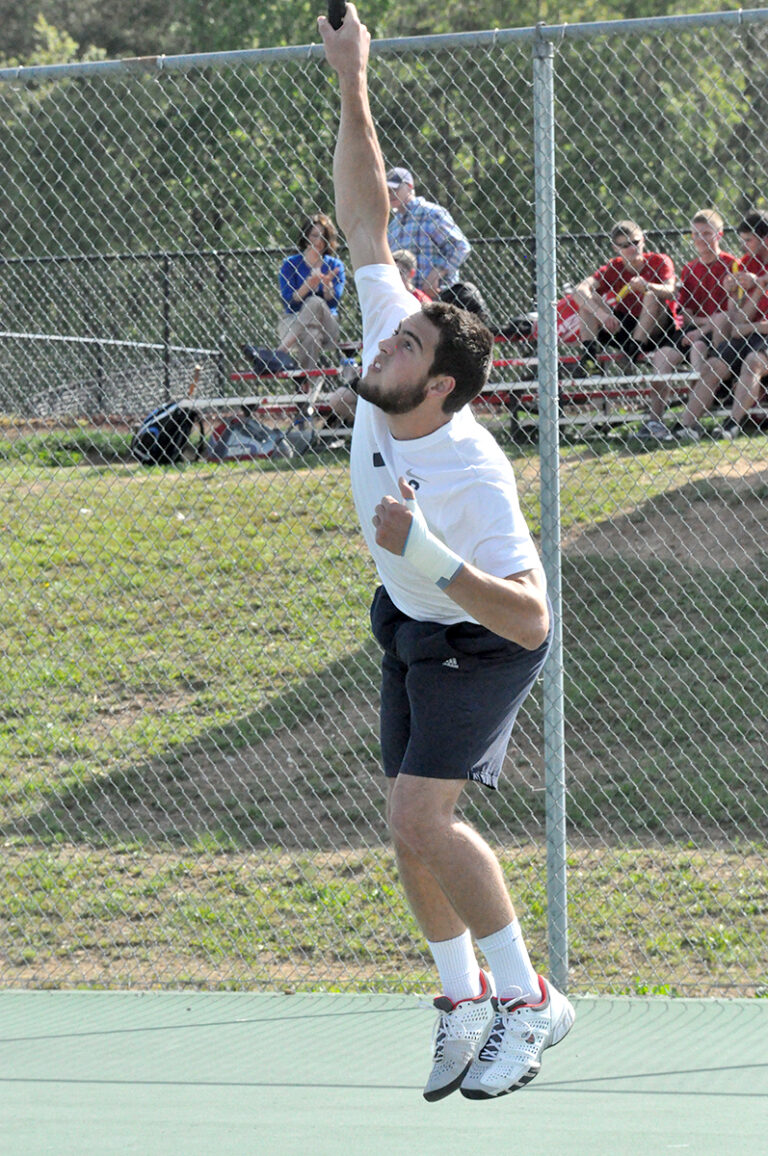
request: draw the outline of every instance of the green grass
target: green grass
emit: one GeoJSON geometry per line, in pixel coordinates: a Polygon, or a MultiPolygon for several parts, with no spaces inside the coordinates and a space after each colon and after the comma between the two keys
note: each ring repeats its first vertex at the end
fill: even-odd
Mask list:
{"type": "Polygon", "coordinates": [[[0,433],[0,462],[22,462],[54,467],[78,465],[90,460],[113,461],[125,460],[129,454],[131,434],[104,428],[96,428],[85,422],[70,429],[46,432],[11,438],[0,433]]]}
{"type": "MultiPolygon", "coordinates": [[[[367,608],[376,576],[358,533],[343,455],[272,466],[194,464],[175,470],[84,464],[96,451],[86,432],[0,443],[0,491],[3,501],[3,578],[0,605],[4,658],[0,671],[0,804],[7,853],[0,872],[0,928],[10,949],[0,983],[331,987],[420,986],[430,973],[383,843],[375,723],[359,710],[376,699],[377,653],[367,634],[367,608]]],[[[598,536],[592,548],[566,556],[563,565],[573,964],[576,989],[646,992],[762,991],[768,981],[759,946],[766,933],[764,757],[765,643],[766,568],[725,572],[684,558],[639,558],[604,552],[598,536]]],[[[766,497],[764,442],[756,437],[736,444],[632,453],[621,442],[565,445],[561,462],[563,536],[622,517],[635,527],[724,501],[737,519],[745,469],[755,470],[756,497],[766,497]]],[[[530,751],[540,744],[539,693],[523,713],[506,791],[473,795],[468,816],[501,847],[536,956],[542,958],[545,916],[542,853],[524,848],[543,835],[544,792],[530,751]]],[[[540,514],[535,451],[513,448],[528,523],[538,533],[540,514]]],[[[121,443],[105,440],[99,454],[121,453],[121,443]]]]}
{"type": "MultiPolygon", "coordinates": [[[[0,881],[4,941],[11,945],[5,962],[6,982],[50,986],[146,986],[176,987],[188,984],[224,989],[275,987],[285,990],[368,990],[384,985],[390,990],[428,990],[435,983],[413,920],[405,905],[389,850],[319,854],[206,855],[67,847],[61,850],[16,848],[5,856],[0,881]]],[[[768,986],[764,952],[768,875],[763,849],[747,847],[714,855],[682,847],[661,852],[638,848],[570,851],[569,870],[581,885],[570,923],[572,984],[578,992],[609,990],[615,994],[767,994],[768,986]],[[733,977],[745,973],[755,978],[737,986],[733,977]],[[732,878],[740,880],[737,892],[728,887],[732,878]]],[[[500,849],[502,865],[515,890],[532,957],[545,960],[545,896],[540,848],[523,847],[516,852],[500,849]]]]}
{"type": "Polygon", "coordinates": [[[0,479],[5,509],[4,583],[0,613],[6,659],[0,679],[3,708],[0,761],[16,768],[3,787],[16,792],[50,768],[79,776],[98,766],[100,774],[125,761],[154,755],[250,710],[310,673],[319,671],[356,644],[371,583],[370,566],[356,538],[344,470],[272,472],[201,466],[178,472],[96,469],[33,473],[11,469],[0,479]]]}

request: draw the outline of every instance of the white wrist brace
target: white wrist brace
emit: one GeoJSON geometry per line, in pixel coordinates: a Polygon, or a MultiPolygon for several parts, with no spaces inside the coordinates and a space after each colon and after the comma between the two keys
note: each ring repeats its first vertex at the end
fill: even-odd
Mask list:
{"type": "Polygon", "coordinates": [[[429,529],[415,498],[404,501],[413,516],[411,524],[402,555],[413,567],[443,590],[458,574],[465,562],[460,557],[437,538],[429,529]]]}

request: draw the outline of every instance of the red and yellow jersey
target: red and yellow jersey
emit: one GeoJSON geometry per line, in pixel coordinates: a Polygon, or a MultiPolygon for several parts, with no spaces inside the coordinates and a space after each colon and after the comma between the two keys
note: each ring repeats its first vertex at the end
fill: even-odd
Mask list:
{"type": "MultiPolygon", "coordinates": [[[[639,318],[642,307],[642,295],[629,288],[629,283],[638,276],[652,284],[668,282],[675,277],[674,265],[670,257],[665,254],[650,252],[645,254],[641,268],[635,269],[625,262],[623,258],[617,257],[599,268],[595,274],[594,290],[604,299],[605,303],[619,312],[628,313],[635,318],[639,318]]],[[[673,298],[664,302],[679,327],[680,321],[678,304],[673,298]]]]}

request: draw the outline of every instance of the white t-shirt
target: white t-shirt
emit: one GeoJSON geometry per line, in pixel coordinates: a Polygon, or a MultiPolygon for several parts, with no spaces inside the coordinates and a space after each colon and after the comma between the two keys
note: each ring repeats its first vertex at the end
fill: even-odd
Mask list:
{"type": "MultiPolygon", "coordinates": [[[[426,437],[404,440],[392,438],[385,415],[371,403],[358,398],[351,451],[351,477],[354,500],[364,536],[389,597],[402,612],[415,620],[448,623],[474,620],[445,593],[401,557],[376,545],[372,520],[376,506],[386,494],[400,499],[398,479],[402,474],[413,487],[430,530],[462,558],[495,577],[502,577],[540,566],[538,554],[520,509],[512,466],[490,433],[477,423],[468,405],[462,408],[447,423],[426,437]]],[[[396,266],[376,265],[359,268],[355,275],[363,319],[363,374],[377,351],[379,342],[393,333],[403,318],[419,311],[418,301],[405,289],[396,266]]]]}

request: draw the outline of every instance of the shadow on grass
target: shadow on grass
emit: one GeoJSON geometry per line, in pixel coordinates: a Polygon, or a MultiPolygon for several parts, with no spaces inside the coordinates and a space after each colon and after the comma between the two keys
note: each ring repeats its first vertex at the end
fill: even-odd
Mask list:
{"type": "MultiPolygon", "coordinates": [[[[650,500],[628,514],[592,526],[569,546],[563,563],[567,762],[570,828],[600,837],[611,834],[635,838],[764,838],[768,827],[764,788],[765,723],[762,707],[768,693],[765,607],[768,594],[761,519],[766,491],[745,499],[743,479],[692,483],[650,500]],[[753,550],[744,551],[748,516],[753,550]]],[[[218,850],[261,848],[337,850],[378,845],[387,838],[383,818],[384,781],[378,769],[377,707],[378,647],[372,641],[272,698],[246,716],[213,729],[187,745],[170,746],[154,759],[89,777],[53,797],[50,791],[32,814],[5,816],[5,829],[23,840],[218,850]]],[[[542,836],[545,799],[539,686],[521,716],[508,757],[501,792],[468,791],[467,816],[491,839],[505,843],[542,836]]]]}
{"type": "MultiPolygon", "coordinates": [[[[264,847],[329,851],[368,847],[388,840],[384,819],[385,779],[379,768],[378,719],[378,648],[372,639],[361,648],[276,697],[247,716],[211,730],[193,742],[166,749],[160,756],[99,777],[93,776],[45,801],[32,815],[5,823],[21,839],[114,846],[170,847],[230,851],[264,847]]],[[[473,787],[466,804],[467,817],[502,841],[513,831],[525,838],[544,821],[544,785],[541,756],[540,688],[536,688],[523,711],[507,759],[507,775],[516,785],[508,797],[473,787]]]]}
{"type": "Polygon", "coordinates": [[[768,481],[764,469],[752,473],[692,482],[662,494],[625,514],[594,525],[569,541],[563,565],[564,623],[567,681],[566,707],[571,826],[664,837],[761,839],[768,833],[768,807],[763,790],[766,732],[762,707],[768,688],[766,601],[767,597],[768,481]]]}
{"type": "Polygon", "coordinates": [[[248,715],[211,729],[190,743],[171,746],[153,759],[111,771],[102,777],[92,776],[55,796],[26,818],[5,821],[22,838],[107,844],[165,845],[233,849],[265,846],[330,846],[379,840],[383,829],[380,820],[383,785],[377,772],[378,752],[375,687],[378,680],[378,651],[372,639],[364,646],[271,698],[248,715]]]}

